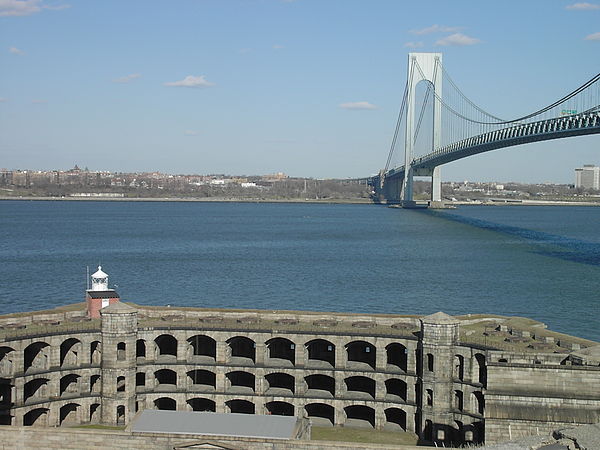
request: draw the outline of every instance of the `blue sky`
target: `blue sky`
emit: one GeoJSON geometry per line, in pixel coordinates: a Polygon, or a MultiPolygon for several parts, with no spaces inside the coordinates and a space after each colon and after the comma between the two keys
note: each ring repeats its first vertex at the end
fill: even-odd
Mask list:
{"type": "MultiPolygon", "coordinates": [[[[263,174],[281,171],[294,176],[321,177],[360,177],[376,173],[385,164],[406,79],[407,56],[410,51],[443,52],[445,70],[473,101],[501,117],[516,117],[543,107],[575,88],[600,71],[600,1],[589,3],[543,0],[489,2],[475,1],[325,0],[104,0],[100,1],[42,0],[0,0],[0,167],[12,169],[67,169],[76,164],[96,170],[198,173],[263,174]]],[[[481,180],[573,183],[574,168],[586,163],[600,164],[600,135],[526,145],[468,158],[442,167],[443,180],[481,180]]]]}

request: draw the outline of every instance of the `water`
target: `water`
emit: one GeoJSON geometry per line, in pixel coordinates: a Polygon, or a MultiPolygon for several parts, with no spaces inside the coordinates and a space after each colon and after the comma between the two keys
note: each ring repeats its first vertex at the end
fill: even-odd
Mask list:
{"type": "Polygon", "coordinates": [[[435,211],[400,210],[371,205],[138,202],[61,202],[1,201],[0,212],[0,313],[41,309],[83,301],[87,266],[93,271],[100,262],[124,300],[147,305],[179,305],[183,306],[425,314],[442,310],[450,314],[491,313],[532,317],[548,324],[551,329],[600,341],[598,322],[600,283],[600,208],[572,207],[462,207],[457,210],[435,211]]]}

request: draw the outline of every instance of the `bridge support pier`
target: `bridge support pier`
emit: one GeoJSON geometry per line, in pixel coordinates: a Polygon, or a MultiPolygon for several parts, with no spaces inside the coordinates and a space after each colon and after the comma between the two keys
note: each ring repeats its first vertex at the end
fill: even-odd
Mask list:
{"type": "Polygon", "coordinates": [[[441,188],[441,178],[440,167],[438,166],[433,169],[431,180],[431,202],[441,202],[442,195],[441,188]]]}

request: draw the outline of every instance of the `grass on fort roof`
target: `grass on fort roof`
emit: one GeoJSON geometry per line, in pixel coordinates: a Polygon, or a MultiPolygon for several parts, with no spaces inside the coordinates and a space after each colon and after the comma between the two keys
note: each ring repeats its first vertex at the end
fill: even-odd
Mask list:
{"type": "Polygon", "coordinates": [[[123,431],[127,427],[123,426],[112,426],[96,424],[90,424],[86,425],[79,425],[72,427],[75,428],[91,429],[102,430],[118,430],[123,431]]]}
{"type": "Polygon", "coordinates": [[[364,428],[332,427],[323,427],[313,426],[311,430],[311,440],[317,440],[347,442],[379,444],[398,445],[416,445],[417,441],[417,435],[407,432],[401,432],[383,431],[364,428]]]}

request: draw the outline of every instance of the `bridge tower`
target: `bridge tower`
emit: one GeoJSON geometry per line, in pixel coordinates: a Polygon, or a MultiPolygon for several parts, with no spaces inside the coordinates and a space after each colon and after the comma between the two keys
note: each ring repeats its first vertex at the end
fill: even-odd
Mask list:
{"type": "Polygon", "coordinates": [[[436,167],[432,169],[414,171],[411,165],[414,157],[415,128],[416,92],[417,84],[422,81],[430,82],[437,97],[433,96],[433,123],[432,150],[440,146],[441,140],[441,103],[437,98],[442,96],[442,72],[441,68],[442,58],[442,53],[409,53],[408,58],[407,97],[407,108],[405,140],[405,174],[402,189],[402,205],[409,207],[414,204],[413,197],[413,176],[431,176],[431,201],[441,201],[441,181],[440,168],[436,167]]]}

